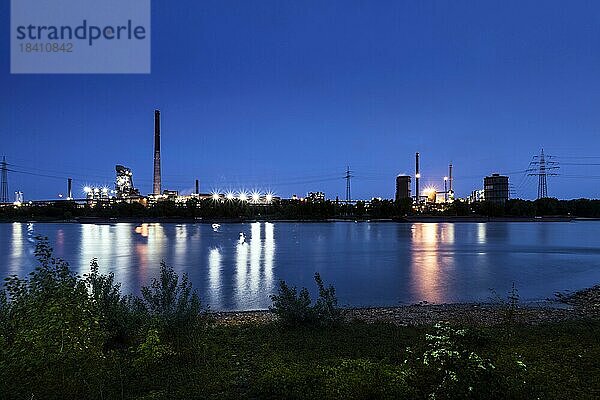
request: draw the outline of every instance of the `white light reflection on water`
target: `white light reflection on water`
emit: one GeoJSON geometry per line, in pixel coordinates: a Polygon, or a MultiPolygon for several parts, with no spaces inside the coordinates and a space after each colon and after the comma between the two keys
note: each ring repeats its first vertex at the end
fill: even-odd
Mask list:
{"type": "Polygon", "coordinates": [[[23,239],[23,224],[19,223],[12,223],[12,250],[10,258],[8,264],[8,269],[9,275],[21,275],[23,266],[22,264],[22,260],[26,244],[23,239]]]}
{"type": "Polygon", "coordinates": [[[242,242],[244,243],[237,243],[236,246],[235,285],[236,288],[234,296],[236,305],[239,308],[243,308],[248,300],[246,287],[247,283],[248,256],[249,248],[248,243],[242,242]]]}
{"type": "Polygon", "coordinates": [[[222,260],[221,249],[217,247],[210,249],[208,257],[209,267],[209,285],[208,289],[209,303],[212,307],[220,308],[222,304],[221,293],[221,287],[222,283],[221,280],[222,260]]]}
{"type": "Polygon", "coordinates": [[[256,295],[259,288],[260,278],[260,267],[262,249],[261,236],[261,226],[260,222],[251,223],[250,255],[250,277],[247,288],[249,295],[256,295]]]}
{"type": "Polygon", "coordinates": [[[108,264],[114,260],[114,249],[115,247],[114,238],[110,231],[110,225],[80,224],[80,231],[81,238],[80,247],[80,258],[79,265],[75,266],[76,272],[83,275],[90,273],[90,263],[94,258],[98,260],[99,268],[99,272],[106,273],[111,266],[108,264]]]}
{"type": "Polygon", "coordinates": [[[239,309],[252,309],[264,307],[263,300],[269,296],[273,287],[274,275],[273,271],[274,267],[275,248],[274,227],[273,223],[265,223],[255,222],[250,225],[250,238],[249,242],[236,244],[235,285],[234,295],[235,301],[235,307],[239,309]],[[262,236],[262,228],[264,225],[264,239],[262,236]]]}
{"type": "Polygon", "coordinates": [[[275,224],[267,222],[265,224],[264,256],[264,277],[265,281],[264,290],[270,293],[273,289],[273,284],[274,280],[273,273],[275,253],[274,225],[275,224]]]}

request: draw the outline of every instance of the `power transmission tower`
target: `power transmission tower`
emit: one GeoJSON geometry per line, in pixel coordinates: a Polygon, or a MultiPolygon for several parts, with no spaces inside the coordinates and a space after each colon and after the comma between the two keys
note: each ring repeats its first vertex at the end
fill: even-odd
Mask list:
{"type": "Polygon", "coordinates": [[[1,163],[1,184],[0,203],[8,203],[9,201],[8,192],[8,188],[7,165],[5,157],[3,157],[3,159],[1,163]]]}
{"type": "Polygon", "coordinates": [[[547,181],[547,176],[555,176],[559,175],[555,171],[559,169],[558,162],[553,160],[555,156],[545,155],[542,147],[539,157],[536,155],[531,163],[532,168],[528,169],[528,176],[538,176],[538,190],[537,199],[548,198],[547,181]]]}
{"type": "Polygon", "coordinates": [[[351,188],[350,184],[351,176],[352,178],[351,172],[349,168],[349,166],[347,166],[346,175],[345,174],[346,184],[346,201],[348,204],[351,200],[351,192],[350,188],[351,188]]]}

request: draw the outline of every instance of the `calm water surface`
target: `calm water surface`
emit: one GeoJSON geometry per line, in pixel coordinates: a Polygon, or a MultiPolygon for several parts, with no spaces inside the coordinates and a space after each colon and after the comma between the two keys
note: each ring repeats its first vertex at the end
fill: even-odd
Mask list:
{"type": "Polygon", "coordinates": [[[600,282],[600,221],[563,223],[421,223],[407,224],[385,223],[264,223],[224,224],[216,231],[208,224],[134,224],[126,223],[104,224],[28,224],[22,223],[0,224],[0,277],[15,274],[24,276],[36,266],[33,254],[36,235],[48,236],[56,255],[67,260],[78,273],[88,273],[90,259],[97,258],[102,272],[113,271],[124,292],[139,293],[139,289],[157,275],[161,259],[180,272],[186,272],[204,300],[214,310],[243,310],[268,308],[270,295],[276,290],[278,280],[283,279],[294,285],[309,287],[314,294],[313,273],[319,271],[326,282],[335,284],[340,304],[355,306],[393,305],[420,302],[452,302],[490,300],[492,288],[504,296],[514,281],[523,300],[537,300],[552,296],[555,291],[580,289],[600,282]],[[239,232],[245,233],[246,243],[238,244],[239,232]]]}

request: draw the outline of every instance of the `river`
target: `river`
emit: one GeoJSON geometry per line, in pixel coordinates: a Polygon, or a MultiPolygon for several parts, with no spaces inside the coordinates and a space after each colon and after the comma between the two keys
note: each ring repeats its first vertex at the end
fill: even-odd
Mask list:
{"type": "Polygon", "coordinates": [[[426,301],[430,303],[488,301],[495,297],[494,291],[504,298],[514,282],[522,301],[535,301],[550,297],[557,291],[581,289],[600,283],[600,222],[594,221],[570,222],[421,223],[351,222],[311,223],[264,222],[223,224],[215,230],[210,224],[151,223],[147,224],[10,223],[0,224],[0,276],[17,275],[24,276],[35,268],[34,248],[36,235],[47,236],[57,257],[65,259],[80,274],[88,272],[91,258],[97,258],[102,273],[112,271],[126,293],[139,293],[140,287],[149,283],[158,273],[161,259],[180,273],[186,272],[203,300],[213,310],[241,310],[264,309],[270,305],[269,295],[275,292],[280,278],[295,286],[307,286],[314,295],[313,274],[318,271],[326,282],[335,286],[341,306],[389,306],[426,301]],[[244,243],[239,242],[240,231],[245,237],[244,243]]]}

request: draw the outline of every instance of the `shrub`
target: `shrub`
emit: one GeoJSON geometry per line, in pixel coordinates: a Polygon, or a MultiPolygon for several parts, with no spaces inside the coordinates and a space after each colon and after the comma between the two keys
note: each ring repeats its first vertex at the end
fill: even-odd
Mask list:
{"type": "Polygon", "coordinates": [[[512,323],[516,322],[518,316],[519,310],[519,305],[520,297],[517,289],[513,281],[511,289],[507,295],[505,299],[499,295],[495,290],[491,289],[492,293],[494,294],[496,303],[500,305],[503,315],[504,322],[508,323],[512,323]]]}
{"type": "Polygon", "coordinates": [[[282,279],[279,284],[278,294],[270,296],[273,304],[269,309],[277,315],[281,323],[288,326],[304,326],[313,324],[315,320],[314,311],[311,305],[311,299],[307,289],[303,288],[298,295],[296,287],[290,287],[282,279]]]}
{"type": "Polygon", "coordinates": [[[319,273],[315,273],[314,278],[318,288],[319,293],[319,297],[316,301],[314,308],[317,320],[322,324],[327,325],[334,325],[340,323],[342,319],[341,311],[338,307],[337,296],[336,298],[335,289],[332,284],[326,289],[319,273]]]}
{"type": "Polygon", "coordinates": [[[73,396],[81,396],[88,390],[100,390],[104,385],[103,358],[102,354],[105,332],[98,328],[98,323],[90,304],[85,283],[72,272],[66,262],[52,256],[52,249],[44,238],[40,238],[34,252],[40,264],[26,279],[12,276],[6,280],[6,290],[8,294],[11,330],[7,342],[5,372],[9,374],[11,385],[22,385],[27,382],[29,397],[41,390],[73,396]]]}
{"type": "Polygon", "coordinates": [[[315,273],[314,278],[319,292],[319,296],[314,305],[307,289],[303,287],[299,294],[296,287],[289,287],[285,281],[281,280],[279,284],[278,294],[270,296],[273,304],[269,309],[276,314],[282,324],[289,327],[310,326],[331,326],[339,323],[342,319],[341,312],[337,305],[337,300],[333,286],[325,287],[319,273],[315,273]]]}
{"type": "Polygon", "coordinates": [[[422,358],[425,376],[429,378],[428,397],[432,399],[470,399],[501,398],[507,391],[507,383],[505,377],[497,371],[495,365],[488,359],[482,357],[473,351],[464,339],[467,334],[467,329],[454,329],[446,324],[435,324],[433,334],[426,334],[426,349],[422,358]]]}
{"type": "Polygon", "coordinates": [[[206,310],[203,306],[197,293],[192,287],[187,274],[183,274],[181,281],[175,271],[163,261],[160,267],[159,279],[154,278],[150,286],[145,286],[141,289],[143,305],[149,314],[152,323],[165,335],[168,340],[173,340],[177,346],[183,345],[191,338],[196,336],[199,330],[206,325],[207,317],[206,310]]]}

